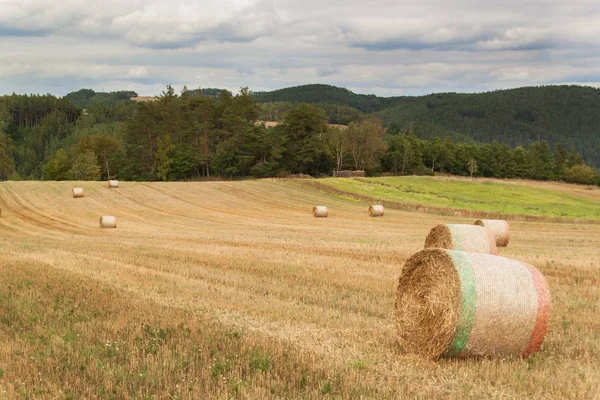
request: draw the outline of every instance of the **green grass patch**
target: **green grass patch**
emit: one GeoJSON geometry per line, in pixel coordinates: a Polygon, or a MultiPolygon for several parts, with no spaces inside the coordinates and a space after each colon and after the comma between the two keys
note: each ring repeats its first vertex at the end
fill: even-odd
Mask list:
{"type": "Polygon", "coordinates": [[[529,216],[593,219],[600,219],[600,203],[574,195],[570,195],[553,190],[487,181],[446,180],[428,177],[411,177],[391,177],[351,179],[343,178],[329,178],[318,181],[321,183],[345,192],[384,200],[417,205],[425,205],[455,209],[529,216]]]}

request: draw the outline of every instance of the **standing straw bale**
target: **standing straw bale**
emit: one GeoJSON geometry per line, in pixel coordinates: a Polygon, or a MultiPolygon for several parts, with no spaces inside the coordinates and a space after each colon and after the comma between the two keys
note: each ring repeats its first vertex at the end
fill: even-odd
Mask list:
{"type": "Polygon", "coordinates": [[[452,224],[441,224],[434,227],[427,236],[424,248],[438,248],[471,252],[492,254],[494,255],[498,254],[496,244],[496,240],[493,234],[489,229],[474,225],[452,224]]]}
{"type": "Polygon", "coordinates": [[[116,228],[117,226],[117,222],[116,217],[112,216],[101,216],[100,219],[100,227],[103,228],[116,228]]]}
{"type": "Polygon", "coordinates": [[[475,221],[475,225],[482,226],[491,230],[495,237],[496,241],[496,245],[499,247],[506,247],[509,242],[509,225],[507,221],[503,220],[496,220],[483,219],[475,221]]]}
{"type": "Polygon", "coordinates": [[[118,188],[119,186],[119,181],[117,180],[109,180],[108,183],[108,187],[111,188],[118,188]]]}
{"type": "Polygon", "coordinates": [[[370,206],[369,207],[369,212],[370,216],[375,217],[380,217],[384,215],[384,209],[383,205],[372,205],[370,206]]]}
{"type": "Polygon", "coordinates": [[[83,188],[74,188],[72,189],[73,197],[75,198],[79,198],[84,197],[84,192],[83,188]]]}
{"type": "Polygon", "coordinates": [[[441,249],[426,249],[412,256],[406,263],[399,280],[395,306],[398,340],[404,351],[434,358],[444,357],[515,356],[526,357],[539,350],[547,332],[551,311],[551,297],[546,279],[536,268],[523,262],[493,255],[441,249]]]}
{"type": "Polygon", "coordinates": [[[319,218],[326,218],[328,215],[328,208],[325,206],[314,206],[313,209],[313,216],[319,218]]]}

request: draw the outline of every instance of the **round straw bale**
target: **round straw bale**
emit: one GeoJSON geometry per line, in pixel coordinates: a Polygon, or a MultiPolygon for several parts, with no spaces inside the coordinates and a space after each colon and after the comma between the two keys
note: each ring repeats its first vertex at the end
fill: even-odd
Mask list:
{"type": "Polygon", "coordinates": [[[493,255],[441,249],[426,249],[415,254],[406,262],[399,280],[395,306],[398,341],[405,351],[431,357],[527,356],[539,350],[547,331],[551,312],[551,298],[546,279],[536,268],[523,262],[493,255]]]}
{"type": "Polygon", "coordinates": [[[119,181],[117,180],[109,180],[108,183],[108,187],[111,188],[118,188],[119,186],[119,181]]]}
{"type": "Polygon", "coordinates": [[[100,219],[100,227],[103,228],[116,228],[117,226],[117,222],[116,217],[112,216],[101,216],[100,219]]]}
{"type": "Polygon", "coordinates": [[[496,220],[483,219],[475,221],[475,225],[482,226],[491,230],[495,237],[496,241],[496,245],[499,247],[506,247],[509,242],[509,225],[507,221],[503,220],[496,220]]]}
{"type": "Polygon", "coordinates": [[[379,217],[384,215],[384,209],[383,205],[373,205],[369,206],[369,214],[373,217],[379,217]]]}
{"type": "Polygon", "coordinates": [[[313,213],[314,217],[322,218],[326,218],[328,215],[328,208],[325,206],[314,206],[313,209],[313,213]]]}
{"type": "Polygon", "coordinates": [[[497,255],[496,241],[493,234],[489,229],[482,227],[473,225],[453,224],[441,224],[434,227],[427,236],[424,248],[439,248],[491,254],[497,255]]]}
{"type": "Polygon", "coordinates": [[[75,198],[79,198],[84,197],[84,192],[83,188],[74,188],[72,189],[73,197],[75,198]]]}

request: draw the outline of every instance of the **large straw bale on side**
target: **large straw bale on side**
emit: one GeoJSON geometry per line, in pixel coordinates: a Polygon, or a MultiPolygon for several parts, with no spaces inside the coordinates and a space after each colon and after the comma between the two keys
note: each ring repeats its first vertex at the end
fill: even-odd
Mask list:
{"type": "Polygon", "coordinates": [[[384,215],[384,209],[383,205],[372,205],[370,206],[369,207],[369,212],[370,216],[375,217],[380,217],[384,215]]]}
{"type": "Polygon", "coordinates": [[[76,198],[80,198],[84,197],[84,192],[83,188],[73,188],[72,191],[73,197],[76,198]]]}
{"type": "Polygon", "coordinates": [[[117,221],[115,216],[101,216],[100,219],[100,227],[103,228],[116,228],[117,226],[117,221]]]}
{"type": "Polygon", "coordinates": [[[498,254],[496,244],[496,240],[492,232],[486,228],[474,225],[452,224],[441,224],[434,227],[427,236],[424,248],[438,248],[471,252],[492,254],[494,255],[498,254]]]}
{"type": "Polygon", "coordinates": [[[117,180],[109,180],[108,183],[108,187],[111,188],[118,188],[119,186],[119,181],[117,180]]]}
{"type": "Polygon", "coordinates": [[[521,356],[526,357],[539,350],[547,332],[551,311],[551,298],[549,288],[543,275],[534,267],[522,262],[493,255],[440,249],[427,249],[416,254],[407,261],[400,277],[396,295],[395,312],[398,341],[404,351],[419,354],[430,358],[449,357],[492,357],[521,356]]]}
{"type": "Polygon", "coordinates": [[[313,216],[319,218],[326,218],[328,215],[328,208],[325,206],[314,206],[313,209],[313,216]]]}
{"type": "Polygon", "coordinates": [[[504,220],[499,220],[482,219],[475,221],[474,225],[482,226],[491,230],[495,237],[496,241],[496,245],[499,247],[506,247],[509,242],[509,231],[510,231],[508,222],[504,220]]]}

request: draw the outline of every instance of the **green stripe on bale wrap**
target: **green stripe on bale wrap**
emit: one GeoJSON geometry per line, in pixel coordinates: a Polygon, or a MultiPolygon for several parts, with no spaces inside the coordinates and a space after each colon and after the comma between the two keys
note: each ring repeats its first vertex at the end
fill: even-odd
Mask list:
{"type": "Polygon", "coordinates": [[[461,308],[454,338],[449,349],[445,355],[449,357],[453,356],[461,352],[466,345],[472,329],[476,308],[476,287],[473,270],[469,260],[463,252],[451,252],[450,256],[455,265],[460,280],[461,292],[461,308]]]}

